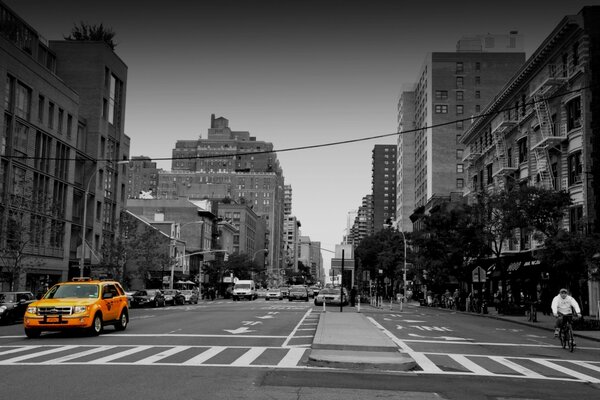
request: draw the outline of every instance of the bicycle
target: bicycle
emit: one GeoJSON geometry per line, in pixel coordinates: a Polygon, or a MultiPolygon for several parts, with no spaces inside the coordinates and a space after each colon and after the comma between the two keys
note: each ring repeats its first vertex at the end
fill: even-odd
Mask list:
{"type": "Polygon", "coordinates": [[[574,343],[574,338],[573,334],[572,325],[573,315],[568,315],[560,314],[558,315],[563,317],[563,322],[561,327],[559,331],[559,338],[563,349],[568,346],[570,352],[573,352],[575,344],[574,343]]]}

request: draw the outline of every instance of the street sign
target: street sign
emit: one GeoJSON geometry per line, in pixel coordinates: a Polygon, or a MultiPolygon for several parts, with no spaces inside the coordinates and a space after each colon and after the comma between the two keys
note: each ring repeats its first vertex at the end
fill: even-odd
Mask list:
{"type": "Polygon", "coordinates": [[[486,282],[486,272],[483,268],[478,266],[479,267],[474,268],[472,272],[472,282],[475,283],[482,282],[486,282]]]}

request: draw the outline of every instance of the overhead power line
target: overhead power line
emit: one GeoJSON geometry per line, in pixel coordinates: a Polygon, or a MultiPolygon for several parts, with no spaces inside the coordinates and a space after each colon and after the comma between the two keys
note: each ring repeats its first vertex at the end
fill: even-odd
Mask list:
{"type": "MultiPolygon", "coordinates": [[[[235,157],[249,155],[279,153],[329,147],[361,142],[401,135],[406,133],[410,133],[439,128],[445,126],[456,124],[458,122],[472,121],[472,120],[491,116],[495,116],[501,113],[512,110],[518,111],[517,106],[514,106],[487,113],[479,114],[464,118],[417,128],[403,131],[340,141],[279,149],[254,151],[240,152],[225,154],[199,155],[179,157],[147,157],[152,161],[161,161],[190,160],[235,157]]],[[[542,102],[570,94],[580,92],[593,86],[591,85],[547,97],[527,103],[523,106],[530,106],[542,102]]],[[[59,157],[46,157],[7,155],[4,157],[19,160],[58,160],[75,161],[74,159],[59,157]]],[[[98,162],[118,162],[125,160],[103,159],[97,159],[98,162]]],[[[523,107],[522,103],[518,107],[523,107]]]]}

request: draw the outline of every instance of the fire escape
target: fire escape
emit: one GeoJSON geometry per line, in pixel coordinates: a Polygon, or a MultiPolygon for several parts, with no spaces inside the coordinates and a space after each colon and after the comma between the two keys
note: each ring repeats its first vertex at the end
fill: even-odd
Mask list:
{"type": "Polygon", "coordinates": [[[511,118],[510,114],[505,113],[504,118],[494,127],[493,127],[491,132],[495,151],[495,156],[498,161],[498,170],[494,173],[495,185],[501,191],[505,189],[505,176],[517,170],[517,167],[514,162],[512,154],[509,154],[507,150],[506,137],[507,133],[513,129],[517,125],[517,121],[511,118]]]}
{"type": "Polygon", "coordinates": [[[540,187],[547,189],[555,189],[554,184],[554,179],[549,162],[549,150],[567,138],[565,132],[554,132],[552,120],[547,98],[554,94],[567,80],[567,76],[566,71],[559,70],[556,65],[551,64],[546,66],[540,75],[542,78],[540,83],[532,93],[532,96],[539,124],[539,134],[534,139],[538,142],[530,141],[533,143],[532,150],[535,156],[537,173],[540,187]]]}

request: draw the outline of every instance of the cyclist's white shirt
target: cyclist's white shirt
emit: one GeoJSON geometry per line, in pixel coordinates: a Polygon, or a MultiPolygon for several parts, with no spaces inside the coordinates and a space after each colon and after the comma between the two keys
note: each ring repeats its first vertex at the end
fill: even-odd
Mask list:
{"type": "Polygon", "coordinates": [[[563,299],[559,293],[553,300],[551,306],[552,311],[555,316],[558,312],[564,315],[569,315],[573,313],[571,307],[573,307],[578,315],[582,313],[577,302],[575,299],[568,295],[563,299]]]}

